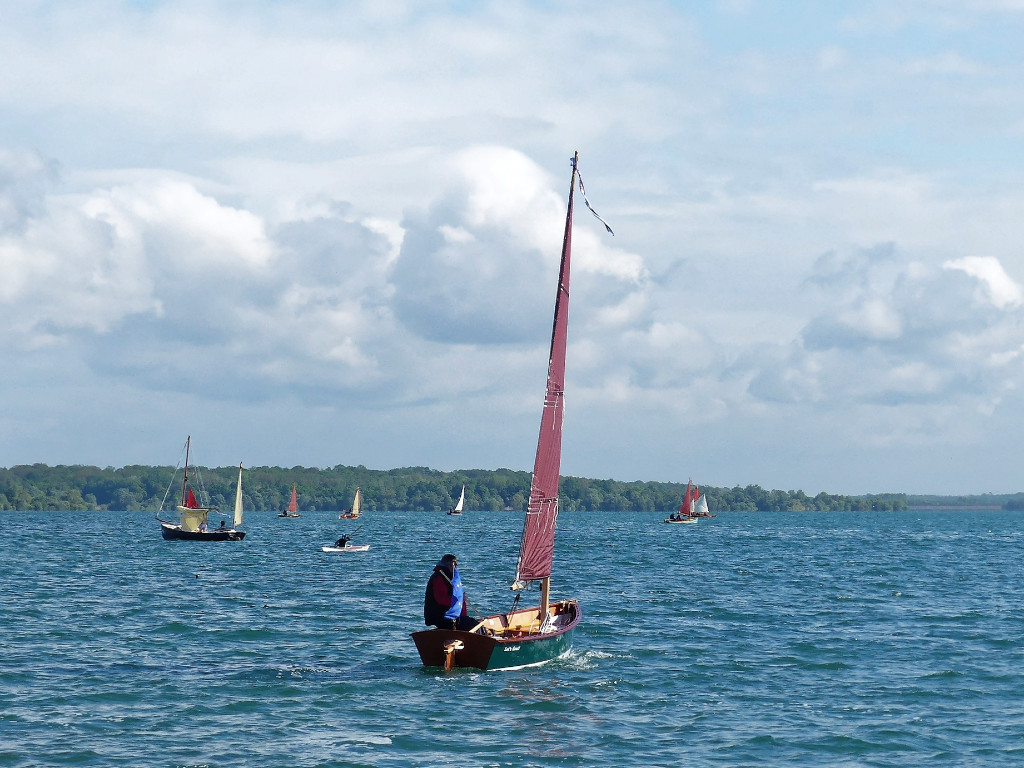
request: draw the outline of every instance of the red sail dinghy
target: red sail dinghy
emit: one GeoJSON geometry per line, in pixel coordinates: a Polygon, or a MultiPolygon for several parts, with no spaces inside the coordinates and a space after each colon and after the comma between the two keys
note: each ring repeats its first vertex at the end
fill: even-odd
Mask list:
{"type": "Polygon", "coordinates": [[[693,485],[692,480],[688,482],[686,491],[678,513],[670,515],[664,522],[669,523],[675,523],[696,524],[699,516],[696,511],[696,505],[698,497],[701,497],[698,487],[693,485]]]}
{"type": "Polygon", "coordinates": [[[297,494],[297,486],[293,484],[290,500],[286,510],[278,515],[280,517],[296,518],[301,516],[298,511],[297,494]]]}
{"type": "MultiPolygon", "coordinates": [[[[540,586],[540,605],[485,617],[469,631],[436,628],[413,633],[412,637],[425,666],[478,668],[484,670],[521,667],[543,663],[563,654],[571,648],[573,632],[581,620],[581,609],[576,599],[550,600],[550,578],[553,565],[560,467],[569,300],[571,243],[574,191],[578,182],[577,153],[572,160],[572,171],[555,305],[546,390],[531,488],[513,590],[522,590],[536,580],[540,586]]],[[[578,185],[586,200],[581,179],[578,185]]]]}
{"type": "Polygon", "coordinates": [[[706,495],[701,493],[698,486],[694,485],[690,479],[678,513],[671,514],[664,522],[669,523],[684,523],[695,524],[702,517],[716,517],[709,510],[706,495]]]}

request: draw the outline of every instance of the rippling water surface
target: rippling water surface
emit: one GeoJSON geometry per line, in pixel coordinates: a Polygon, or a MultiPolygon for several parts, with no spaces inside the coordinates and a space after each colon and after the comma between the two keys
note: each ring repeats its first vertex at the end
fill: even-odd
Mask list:
{"type": "Polygon", "coordinates": [[[324,554],[319,548],[353,526],[324,511],[286,520],[267,512],[248,515],[244,543],[165,542],[148,513],[0,513],[0,766],[549,766],[553,765],[1024,766],[1024,631],[1021,514],[975,511],[951,513],[726,513],[692,526],[668,526],[654,513],[562,513],[553,594],[580,598],[585,615],[571,654],[541,667],[518,671],[444,674],[421,667],[409,634],[421,627],[423,584],[441,553],[456,552],[471,601],[484,613],[507,609],[522,516],[512,513],[367,513],[356,541],[372,545],[365,554],[324,554]]]}

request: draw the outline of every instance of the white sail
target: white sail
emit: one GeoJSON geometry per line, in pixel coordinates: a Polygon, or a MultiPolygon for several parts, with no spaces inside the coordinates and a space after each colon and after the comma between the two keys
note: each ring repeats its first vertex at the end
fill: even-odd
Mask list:
{"type": "Polygon", "coordinates": [[[243,521],[242,481],[242,465],[240,462],[234,508],[233,527],[237,527],[241,525],[243,521]]]}
{"type": "Polygon", "coordinates": [[[465,497],[465,486],[463,486],[458,502],[455,506],[453,511],[457,513],[461,513],[463,509],[465,497]]]}
{"type": "Polygon", "coordinates": [[[705,516],[709,514],[709,510],[706,499],[706,495],[702,494],[696,503],[696,512],[698,515],[705,516]]]}
{"type": "Polygon", "coordinates": [[[357,488],[353,501],[351,512],[351,516],[354,518],[359,516],[361,512],[361,488],[357,488]]]}

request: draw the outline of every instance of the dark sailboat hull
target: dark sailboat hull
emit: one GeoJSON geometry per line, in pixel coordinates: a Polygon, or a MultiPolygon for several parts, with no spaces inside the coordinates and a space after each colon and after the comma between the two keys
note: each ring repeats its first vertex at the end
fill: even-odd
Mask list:
{"type": "Polygon", "coordinates": [[[245,538],[246,532],[235,530],[221,530],[217,529],[205,531],[188,531],[181,529],[178,525],[161,522],[162,537],[166,540],[207,541],[240,541],[245,538]]]}
{"type": "Polygon", "coordinates": [[[453,667],[489,670],[519,668],[541,664],[561,656],[571,649],[574,630],[583,616],[577,600],[567,600],[552,605],[550,611],[556,620],[556,631],[540,634],[517,628],[516,619],[531,614],[538,615],[539,607],[517,611],[513,614],[499,614],[485,618],[481,623],[493,633],[484,633],[442,629],[433,629],[411,633],[423,664],[428,667],[453,667]],[[461,643],[461,647],[451,651],[451,665],[445,663],[452,643],[461,643]]]}

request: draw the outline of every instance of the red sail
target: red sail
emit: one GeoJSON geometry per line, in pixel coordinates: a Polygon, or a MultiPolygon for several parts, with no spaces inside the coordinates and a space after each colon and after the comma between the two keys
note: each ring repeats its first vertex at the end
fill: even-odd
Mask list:
{"type": "Polygon", "coordinates": [[[297,489],[295,485],[293,485],[293,488],[290,501],[287,510],[290,513],[297,512],[297,489]]]}
{"type": "Polygon", "coordinates": [[[699,492],[696,488],[692,486],[692,481],[688,481],[687,488],[679,512],[680,516],[691,516],[694,511],[694,504],[699,496],[699,492]]]}
{"type": "Polygon", "coordinates": [[[555,306],[546,391],[527,513],[522,538],[516,578],[517,583],[549,577],[552,569],[558,503],[562,426],[564,407],[564,383],[568,322],[571,239],[573,208],[573,195],[576,179],[576,158],[574,157],[568,202],[560,269],[555,306]]]}
{"type": "Polygon", "coordinates": [[[188,487],[186,503],[183,505],[187,508],[191,509],[195,509],[199,508],[197,501],[192,489],[188,487]]]}

